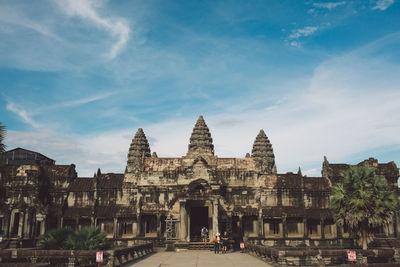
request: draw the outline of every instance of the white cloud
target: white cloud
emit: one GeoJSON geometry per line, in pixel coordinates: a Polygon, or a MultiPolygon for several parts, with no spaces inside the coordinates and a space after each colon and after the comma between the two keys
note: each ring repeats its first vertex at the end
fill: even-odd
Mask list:
{"type": "Polygon", "coordinates": [[[319,8],[325,8],[330,10],[342,5],[345,5],[346,3],[345,1],[342,1],[338,2],[333,2],[317,3],[313,3],[313,6],[319,8]]]}
{"type": "Polygon", "coordinates": [[[394,0],[378,0],[375,5],[375,6],[372,7],[372,10],[376,10],[378,9],[382,11],[386,10],[389,7],[394,3],[394,0]]]}
{"type": "MultiPolygon", "coordinates": [[[[313,74],[305,81],[297,80],[289,85],[288,94],[272,105],[261,105],[266,97],[265,92],[256,93],[248,99],[239,99],[229,102],[230,109],[226,108],[218,114],[203,114],[212,134],[216,153],[220,157],[244,157],[247,152],[251,152],[253,142],[260,129],[264,129],[272,143],[279,172],[294,171],[300,166],[306,170],[302,173],[313,176],[318,174],[325,154],[330,162],[348,162],[366,151],[373,151],[386,146],[400,145],[400,112],[400,76],[400,65],[396,62],[387,62],[391,57],[381,52],[386,50],[385,44],[391,47],[400,40],[397,34],[372,43],[359,50],[325,61],[315,68],[313,74]],[[255,109],[254,101],[259,101],[255,109]]],[[[99,167],[105,172],[123,172],[126,164],[129,144],[137,129],[125,129],[83,136],[66,134],[43,129],[26,133],[14,131],[8,135],[5,143],[11,148],[19,146],[38,151],[55,159],[60,163],[75,163],[81,176],[91,175],[99,167]]],[[[150,141],[152,151],[156,151],[159,156],[180,157],[186,154],[191,132],[197,118],[192,116],[185,116],[156,123],[149,123],[140,125],[150,141]]],[[[204,110],[209,110],[205,105],[204,110]]]]}
{"type": "Polygon", "coordinates": [[[118,41],[114,44],[108,54],[109,59],[114,59],[118,54],[125,46],[129,39],[130,32],[130,28],[126,22],[126,21],[121,18],[101,17],[97,10],[102,7],[103,1],[83,0],[59,0],[58,2],[59,6],[63,12],[70,16],[76,16],[89,21],[93,23],[98,27],[102,28],[110,32],[112,36],[118,37],[118,41]]]}
{"type": "Polygon", "coordinates": [[[45,25],[42,24],[30,19],[27,17],[23,15],[18,11],[13,8],[11,8],[7,6],[1,6],[0,11],[0,21],[7,24],[11,24],[29,29],[41,34],[41,35],[52,38],[59,41],[62,41],[62,39],[45,25]]]}
{"type": "Polygon", "coordinates": [[[8,102],[6,106],[6,109],[14,113],[24,122],[36,128],[40,127],[40,124],[36,122],[36,121],[32,119],[32,114],[30,114],[21,107],[12,102],[8,102]]]}
{"type": "Polygon", "coordinates": [[[310,35],[314,33],[318,30],[318,27],[312,26],[307,26],[301,29],[297,29],[291,31],[293,32],[287,37],[290,39],[297,39],[301,37],[305,37],[310,35]]]}

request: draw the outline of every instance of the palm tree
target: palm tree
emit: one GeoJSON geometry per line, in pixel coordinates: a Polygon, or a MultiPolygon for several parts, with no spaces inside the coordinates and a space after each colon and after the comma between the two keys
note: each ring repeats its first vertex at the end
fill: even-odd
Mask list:
{"type": "Polygon", "coordinates": [[[374,230],[379,227],[389,224],[397,206],[395,194],[390,189],[385,178],[375,174],[375,168],[368,166],[353,166],[341,174],[343,178],[342,183],[338,183],[332,188],[330,205],[334,212],[337,222],[341,225],[346,224],[351,230],[356,232],[359,237],[358,244],[365,250],[374,237],[374,230]]]}
{"type": "Polygon", "coordinates": [[[3,143],[4,140],[6,135],[6,131],[5,126],[1,124],[1,121],[0,124],[0,158],[1,160],[1,156],[4,151],[5,153],[5,149],[6,147],[3,143]]]}
{"type": "Polygon", "coordinates": [[[66,249],[77,250],[88,250],[107,249],[112,248],[106,238],[106,233],[102,231],[97,227],[87,226],[75,231],[69,228],[63,228],[51,230],[41,237],[40,240],[41,247],[44,249],[51,249],[62,250],[66,249]]]}
{"type": "Polygon", "coordinates": [[[110,245],[106,238],[106,233],[97,227],[88,226],[84,226],[79,230],[75,231],[73,234],[68,237],[67,242],[68,246],[72,249],[77,250],[88,250],[109,249],[110,245]]]}
{"type": "Polygon", "coordinates": [[[63,228],[59,229],[56,229],[48,231],[47,233],[40,238],[40,245],[42,249],[53,249],[57,250],[70,249],[70,247],[68,243],[67,244],[67,240],[71,235],[75,234],[73,230],[69,228],[63,228]]]}

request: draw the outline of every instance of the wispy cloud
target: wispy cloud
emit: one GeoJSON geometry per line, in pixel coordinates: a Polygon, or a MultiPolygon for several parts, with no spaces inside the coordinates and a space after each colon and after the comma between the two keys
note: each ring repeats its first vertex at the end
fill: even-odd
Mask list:
{"type": "Polygon", "coordinates": [[[306,26],[306,27],[299,29],[292,30],[292,33],[287,37],[290,39],[297,39],[301,37],[304,37],[309,36],[316,32],[319,28],[315,26],[306,26]]]}
{"type": "MultiPolygon", "coordinates": [[[[373,43],[360,50],[327,60],[316,67],[312,76],[307,81],[294,81],[287,96],[281,97],[273,106],[266,104],[254,108],[254,103],[247,99],[239,99],[229,104],[236,109],[226,109],[219,113],[207,113],[203,114],[212,134],[216,153],[220,157],[242,157],[251,150],[255,138],[260,128],[264,128],[273,145],[279,172],[296,171],[299,166],[303,169],[303,173],[312,176],[318,175],[325,154],[331,162],[347,162],[354,163],[363,159],[354,156],[369,151],[375,151],[382,147],[400,143],[400,136],[396,133],[400,132],[400,93],[398,85],[400,81],[398,75],[400,66],[386,61],[386,57],[376,57],[378,51],[385,50],[385,45],[391,45],[398,42],[396,35],[373,43]]],[[[64,133],[49,132],[44,134],[15,132],[5,141],[9,147],[35,144],[32,148],[57,159],[59,163],[75,162],[81,176],[91,175],[100,166],[104,172],[123,172],[126,164],[126,157],[130,142],[137,128],[127,128],[103,133],[69,136],[64,133]],[[50,145],[54,141],[56,146],[50,145]]],[[[178,157],[186,154],[190,135],[197,117],[192,115],[185,115],[181,117],[175,117],[156,123],[142,123],[136,127],[142,127],[151,143],[151,150],[156,151],[159,156],[178,157]]],[[[264,93],[252,97],[263,99],[264,93]]],[[[374,152],[365,157],[377,156],[374,152]]],[[[203,111],[209,110],[204,106],[203,111]]]]}
{"type": "Polygon", "coordinates": [[[58,0],[59,8],[69,16],[75,16],[89,21],[93,23],[98,27],[102,28],[110,32],[112,36],[118,37],[118,40],[112,47],[108,54],[108,59],[113,59],[117,56],[127,43],[129,39],[130,32],[130,28],[125,20],[121,18],[109,17],[103,17],[96,11],[102,7],[102,1],[82,0],[58,0]]]}
{"type": "Polygon", "coordinates": [[[68,107],[72,107],[87,104],[107,98],[118,93],[118,91],[111,91],[113,92],[108,92],[97,95],[92,96],[84,98],[78,99],[72,101],[68,101],[60,103],[51,106],[50,107],[45,109],[50,109],[68,107]]]}
{"type": "Polygon", "coordinates": [[[24,122],[35,128],[41,127],[40,126],[40,124],[36,122],[36,121],[32,119],[32,114],[30,114],[21,107],[12,102],[8,102],[6,106],[6,109],[14,113],[24,122]]]}
{"type": "Polygon", "coordinates": [[[382,11],[383,11],[390,7],[394,2],[394,0],[378,0],[377,2],[376,0],[375,6],[372,7],[372,10],[376,10],[378,9],[382,11]]]}
{"type": "Polygon", "coordinates": [[[8,6],[1,6],[0,11],[0,22],[8,24],[10,24],[22,27],[32,30],[44,36],[52,38],[59,41],[62,41],[62,38],[61,38],[56,34],[48,27],[42,23],[29,19],[28,17],[23,15],[17,10],[8,6]]]}
{"type": "Polygon", "coordinates": [[[342,5],[345,5],[346,3],[345,1],[341,1],[339,2],[333,2],[317,3],[313,3],[313,6],[317,8],[323,8],[328,9],[330,10],[342,5]]]}

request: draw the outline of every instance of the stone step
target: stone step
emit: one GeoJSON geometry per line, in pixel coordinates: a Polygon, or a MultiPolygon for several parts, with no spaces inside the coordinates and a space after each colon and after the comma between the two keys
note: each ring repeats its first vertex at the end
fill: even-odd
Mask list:
{"type": "Polygon", "coordinates": [[[188,247],[189,250],[212,250],[214,245],[213,244],[213,243],[194,242],[189,242],[188,247]]]}

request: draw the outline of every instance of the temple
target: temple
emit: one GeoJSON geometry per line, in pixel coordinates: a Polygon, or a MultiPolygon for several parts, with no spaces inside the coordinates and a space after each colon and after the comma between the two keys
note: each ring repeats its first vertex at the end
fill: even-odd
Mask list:
{"type": "MultiPolygon", "coordinates": [[[[341,179],[341,172],[349,168],[349,164],[332,164],[324,157],[321,177],[305,177],[300,170],[296,173],[277,173],[273,148],[263,129],[257,134],[250,154],[242,158],[220,158],[215,154],[212,136],[201,115],[193,128],[186,155],[178,158],[161,158],[151,150],[143,129],[139,128],[130,145],[125,173],[98,173],[93,177],[78,177],[74,165],[56,165],[55,161],[38,153],[19,148],[3,153],[0,177],[0,232],[3,236],[2,248],[34,246],[40,236],[50,229],[68,226],[74,228],[90,225],[101,227],[114,242],[120,245],[130,245],[139,241],[150,240],[160,245],[168,241],[181,244],[199,240],[201,227],[206,226],[212,235],[226,230],[236,243],[244,240],[267,246],[292,247],[302,246],[347,247],[355,245],[355,237],[344,227],[337,225],[329,205],[330,188],[341,179]]],[[[398,186],[399,170],[394,162],[381,163],[372,158],[358,164],[375,166],[377,174],[384,176],[393,190],[400,196],[398,186]]],[[[399,208],[388,227],[376,229],[376,247],[383,243],[399,241],[400,223],[399,208]]]]}

